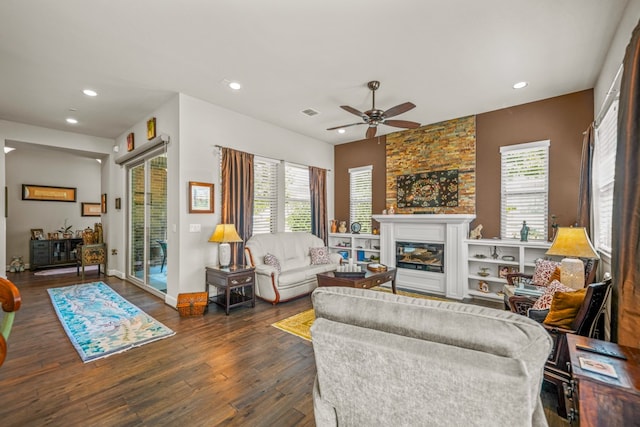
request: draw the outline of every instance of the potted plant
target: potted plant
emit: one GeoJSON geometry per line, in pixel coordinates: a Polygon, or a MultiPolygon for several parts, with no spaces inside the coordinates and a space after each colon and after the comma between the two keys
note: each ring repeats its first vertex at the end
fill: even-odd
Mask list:
{"type": "Polygon", "coordinates": [[[69,220],[65,217],[64,226],[57,230],[60,233],[62,233],[63,238],[72,238],[73,236],[73,232],[72,234],[71,230],[73,226],[71,225],[67,226],[67,221],[69,220]]]}

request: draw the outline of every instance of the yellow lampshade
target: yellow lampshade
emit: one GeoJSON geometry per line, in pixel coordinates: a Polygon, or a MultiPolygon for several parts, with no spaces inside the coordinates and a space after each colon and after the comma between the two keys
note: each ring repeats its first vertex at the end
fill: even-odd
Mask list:
{"type": "Polygon", "coordinates": [[[584,227],[559,227],[555,238],[546,255],[571,257],[580,258],[586,258],[599,259],[597,252],[591,243],[584,227]]]}
{"type": "Polygon", "coordinates": [[[237,232],[234,224],[218,224],[213,233],[209,239],[209,242],[225,243],[234,242],[242,242],[241,238],[237,232]]]}

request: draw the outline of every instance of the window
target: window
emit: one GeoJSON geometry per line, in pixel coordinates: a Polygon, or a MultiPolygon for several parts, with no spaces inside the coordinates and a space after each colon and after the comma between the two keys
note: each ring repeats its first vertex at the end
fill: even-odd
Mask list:
{"type": "Polygon", "coordinates": [[[500,147],[501,157],[501,238],[520,238],[520,231],[525,220],[529,230],[528,238],[532,240],[546,240],[548,201],[548,155],[550,140],[534,142],[500,147]]]}
{"type": "Polygon", "coordinates": [[[349,169],[350,181],[350,203],[349,207],[350,215],[350,223],[357,222],[361,224],[361,233],[371,233],[372,229],[371,219],[372,213],[372,165],[362,167],[349,169]]]}
{"type": "Polygon", "coordinates": [[[277,182],[278,172],[278,162],[267,159],[254,157],[254,203],[253,226],[253,234],[277,232],[278,190],[277,182]]]}
{"type": "Polygon", "coordinates": [[[617,144],[617,126],[618,102],[616,98],[611,105],[600,123],[596,128],[593,167],[594,165],[594,205],[595,209],[594,216],[594,238],[596,248],[610,254],[612,242],[612,218],[616,152],[617,144]]]}
{"type": "Polygon", "coordinates": [[[285,163],[285,232],[296,231],[304,231],[311,232],[311,209],[309,183],[309,172],[307,167],[299,166],[288,163],[285,163]]]}

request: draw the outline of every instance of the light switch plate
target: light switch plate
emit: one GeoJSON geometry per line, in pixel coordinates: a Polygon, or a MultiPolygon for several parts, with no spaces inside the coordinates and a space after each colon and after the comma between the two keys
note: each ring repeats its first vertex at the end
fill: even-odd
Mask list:
{"type": "Polygon", "coordinates": [[[201,224],[190,224],[189,232],[200,232],[201,230],[201,224]]]}

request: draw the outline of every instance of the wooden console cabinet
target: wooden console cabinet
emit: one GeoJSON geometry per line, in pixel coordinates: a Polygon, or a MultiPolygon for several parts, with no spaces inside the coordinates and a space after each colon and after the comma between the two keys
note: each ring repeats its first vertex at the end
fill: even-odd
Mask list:
{"type": "Polygon", "coordinates": [[[604,427],[621,427],[636,426],[640,424],[639,416],[640,412],[640,349],[622,346],[612,343],[575,335],[567,334],[567,339],[571,362],[572,380],[567,389],[568,406],[570,419],[577,419],[581,427],[599,426],[604,427]],[[579,357],[586,358],[611,365],[616,372],[617,378],[595,373],[581,368],[579,357]],[[593,353],[576,348],[576,344],[579,344],[621,353],[625,356],[626,360],[602,354],[593,353]]]}
{"type": "Polygon", "coordinates": [[[40,268],[69,265],[76,265],[77,258],[76,246],[84,241],[80,238],[73,238],[71,239],[47,240],[30,240],[30,269],[35,270],[40,268]]]}

